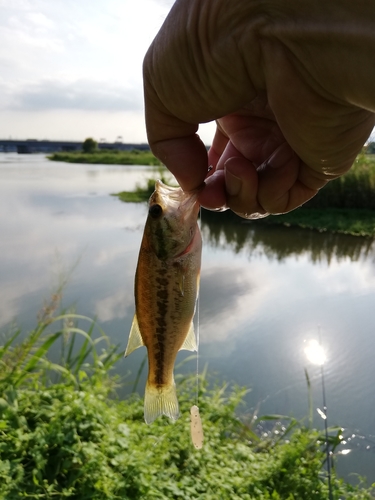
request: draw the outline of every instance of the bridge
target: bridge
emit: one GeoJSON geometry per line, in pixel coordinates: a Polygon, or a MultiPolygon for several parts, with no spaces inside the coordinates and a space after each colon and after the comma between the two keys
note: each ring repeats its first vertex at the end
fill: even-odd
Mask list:
{"type": "MultiPolygon", "coordinates": [[[[0,140],[0,152],[16,152],[20,154],[43,153],[50,153],[64,151],[78,151],[82,149],[83,142],[68,141],[38,140],[34,139],[18,140],[0,140]]],[[[101,142],[97,145],[99,149],[107,149],[130,150],[134,149],[145,150],[149,150],[148,144],[144,143],[139,144],[116,142],[112,143],[106,142],[101,142]]]]}

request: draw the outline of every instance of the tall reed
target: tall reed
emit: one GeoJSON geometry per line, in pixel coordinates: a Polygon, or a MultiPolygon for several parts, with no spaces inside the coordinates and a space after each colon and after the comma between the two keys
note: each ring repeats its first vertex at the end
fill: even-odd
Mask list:
{"type": "Polygon", "coordinates": [[[375,210],[375,161],[368,155],[362,153],[357,158],[352,168],[344,175],[339,178],[329,182],[314,198],[303,206],[307,208],[337,208],[368,209],[375,210]]]}

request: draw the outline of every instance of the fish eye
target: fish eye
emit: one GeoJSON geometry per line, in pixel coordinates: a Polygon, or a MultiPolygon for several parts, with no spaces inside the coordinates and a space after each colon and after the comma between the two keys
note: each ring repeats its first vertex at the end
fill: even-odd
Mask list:
{"type": "Polygon", "coordinates": [[[161,216],[163,212],[162,207],[158,204],[154,204],[149,207],[149,214],[152,218],[156,219],[160,217],[161,216]]]}

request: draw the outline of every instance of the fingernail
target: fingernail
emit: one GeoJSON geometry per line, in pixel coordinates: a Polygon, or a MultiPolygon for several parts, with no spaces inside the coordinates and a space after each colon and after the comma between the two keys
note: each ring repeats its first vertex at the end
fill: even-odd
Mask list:
{"type": "Polygon", "coordinates": [[[266,162],[266,164],[273,168],[280,168],[286,164],[292,157],[294,153],[293,151],[287,143],[284,143],[276,150],[266,162]]]}
{"type": "Polygon", "coordinates": [[[215,208],[211,208],[203,207],[207,210],[208,210],[212,212],[223,212],[229,210],[229,207],[223,206],[224,207],[215,208]]]}
{"type": "Polygon", "coordinates": [[[241,190],[242,182],[240,178],[236,176],[228,169],[227,165],[226,163],[224,167],[225,173],[225,179],[226,191],[229,196],[237,196],[241,190]]]}

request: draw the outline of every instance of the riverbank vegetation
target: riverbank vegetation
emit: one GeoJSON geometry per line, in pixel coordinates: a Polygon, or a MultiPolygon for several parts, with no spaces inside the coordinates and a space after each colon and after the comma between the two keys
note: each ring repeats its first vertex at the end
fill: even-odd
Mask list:
{"type": "MultiPolygon", "coordinates": [[[[196,381],[194,377],[177,377],[182,416],[174,425],[162,417],[149,426],[143,421],[143,402],[135,393],[126,400],[118,400],[115,392],[121,380],[111,375],[111,369],[119,362],[124,363],[123,357],[95,323],[87,318],[74,314],[54,315],[56,304],[52,301],[44,310],[35,329],[26,336],[15,330],[0,346],[0,499],[32,498],[45,499],[61,498],[102,500],[111,499],[167,499],[290,500],[327,500],[328,486],[324,465],[324,438],[319,431],[306,427],[292,418],[274,416],[239,419],[244,389],[208,384],[206,376],[201,375],[199,401],[206,441],[202,450],[195,450],[190,441],[189,428],[189,407],[196,402],[196,381]],[[62,354],[59,361],[55,360],[57,347],[62,354]]],[[[373,498],[371,488],[349,486],[332,474],[333,498],[365,500],[373,498]]],[[[340,428],[331,431],[329,439],[333,452],[340,442],[340,428]]]]}
{"type": "Polygon", "coordinates": [[[161,180],[165,184],[172,186],[177,186],[171,175],[165,167],[160,166],[152,176],[152,177],[145,179],[143,184],[138,183],[133,191],[124,191],[117,193],[112,194],[113,196],[117,196],[121,201],[126,202],[133,202],[138,203],[143,202],[147,202],[152,194],[155,190],[155,184],[157,180],[161,180]]]}
{"type": "MultiPolygon", "coordinates": [[[[256,221],[246,221],[229,212],[225,212],[225,217],[229,218],[232,223],[238,223],[296,226],[303,228],[362,236],[371,237],[375,236],[375,156],[361,153],[358,157],[352,169],[342,177],[330,182],[311,200],[302,207],[286,214],[278,215],[272,215],[256,221]]],[[[148,200],[154,189],[155,176],[147,180],[145,185],[136,187],[135,191],[116,193],[123,202],[140,202],[148,200]]],[[[219,215],[224,218],[224,213],[219,215]]]]}
{"type": "Polygon", "coordinates": [[[371,237],[375,236],[375,211],[363,209],[335,208],[328,207],[326,208],[300,208],[289,213],[275,216],[270,216],[258,222],[261,224],[292,226],[315,230],[322,232],[330,232],[346,234],[357,236],[371,237]]]}
{"type": "MultiPolygon", "coordinates": [[[[287,214],[272,216],[256,221],[251,221],[250,224],[260,224],[294,226],[322,231],[336,232],[360,236],[373,237],[375,233],[375,155],[362,153],[357,158],[353,166],[348,173],[337,179],[328,183],[316,196],[302,207],[287,214]]],[[[75,163],[113,164],[122,165],[150,165],[159,167],[159,177],[168,184],[167,171],[149,150],[139,150],[135,149],[127,151],[98,149],[96,144],[88,143],[89,138],[85,142],[85,150],[81,152],[69,152],[55,153],[47,158],[56,161],[75,163]]],[[[142,202],[148,200],[154,189],[155,174],[142,185],[137,185],[134,191],[116,193],[120,200],[126,202],[142,202]]]]}
{"type": "Polygon", "coordinates": [[[333,232],[343,233],[358,236],[375,236],[375,156],[361,153],[353,166],[346,174],[335,180],[330,182],[312,199],[302,207],[290,213],[276,216],[270,216],[262,221],[266,224],[280,224],[333,232]]]}
{"type": "Polygon", "coordinates": [[[161,164],[159,160],[148,150],[137,150],[139,149],[127,150],[95,149],[89,152],[78,151],[66,152],[59,152],[48,156],[48,159],[53,161],[73,163],[97,164],[134,165],[141,165],[160,166],[161,164]]]}

